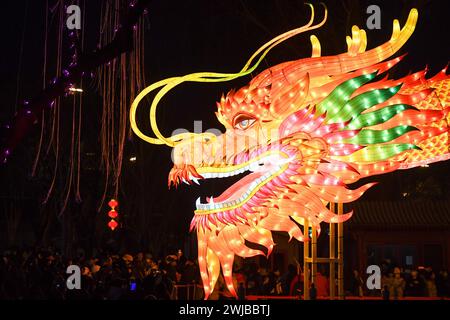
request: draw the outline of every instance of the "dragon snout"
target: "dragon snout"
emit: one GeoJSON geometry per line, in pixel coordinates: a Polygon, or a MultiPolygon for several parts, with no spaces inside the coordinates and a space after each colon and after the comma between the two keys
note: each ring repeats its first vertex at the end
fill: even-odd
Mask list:
{"type": "Polygon", "coordinates": [[[189,184],[196,183],[198,184],[198,179],[202,179],[203,177],[199,174],[197,172],[194,166],[192,165],[175,165],[171,170],[169,173],[168,180],[168,185],[169,189],[173,184],[176,188],[182,181],[189,184]]]}
{"type": "Polygon", "coordinates": [[[182,140],[177,143],[173,150],[172,159],[175,166],[182,166],[186,164],[190,164],[198,167],[204,164],[211,164],[215,162],[215,151],[220,143],[217,142],[218,138],[214,134],[208,133],[196,134],[190,133],[182,140]]]}
{"type": "Polygon", "coordinates": [[[173,149],[172,158],[174,165],[169,174],[168,181],[169,188],[172,184],[176,186],[183,181],[189,184],[198,183],[197,180],[203,178],[199,173],[198,175],[196,168],[215,163],[215,154],[214,150],[218,146],[213,144],[217,142],[217,138],[215,135],[208,133],[196,134],[192,133],[185,136],[185,138],[177,143],[173,149]]]}

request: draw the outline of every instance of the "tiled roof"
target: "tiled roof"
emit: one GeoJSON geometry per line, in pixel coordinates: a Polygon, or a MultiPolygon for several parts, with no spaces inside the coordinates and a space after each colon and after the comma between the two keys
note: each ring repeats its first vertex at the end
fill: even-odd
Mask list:
{"type": "Polygon", "coordinates": [[[450,201],[406,201],[367,201],[355,202],[345,207],[346,211],[353,209],[353,216],[347,223],[350,227],[355,227],[359,226],[364,227],[397,228],[401,227],[414,228],[448,228],[450,231],[450,201]]]}

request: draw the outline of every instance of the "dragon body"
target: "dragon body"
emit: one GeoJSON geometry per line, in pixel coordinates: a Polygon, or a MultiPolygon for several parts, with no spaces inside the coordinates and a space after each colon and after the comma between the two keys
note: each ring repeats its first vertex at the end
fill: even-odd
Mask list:
{"type": "MultiPolygon", "coordinates": [[[[225,179],[231,176],[248,173],[219,196],[197,201],[191,228],[196,230],[198,239],[198,260],[206,298],[210,295],[215,286],[221,270],[229,291],[236,296],[232,278],[232,269],[235,256],[248,257],[271,254],[274,244],[271,231],[283,231],[299,241],[306,241],[302,229],[306,218],[320,233],[320,222],[340,223],[350,219],[352,212],[337,216],[326,207],[331,202],[348,203],[356,200],[375,183],[366,184],[354,190],[347,186],[362,178],[444,160],[450,157],[448,135],[450,92],[450,81],[445,69],[427,80],[426,69],[395,80],[384,75],[404,57],[392,58],[413,33],[418,16],[417,11],[413,8],[403,29],[395,19],[391,40],[368,51],[365,32],[354,25],[351,37],[347,37],[348,51],[340,55],[320,57],[320,42],[312,35],[312,57],[283,63],[267,69],[252,79],[248,85],[223,96],[217,104],[217,119],[226,129],[222,135],[202,134],[186,134],[168,138],[163,137],[157,128],[153,110],[152,127],[157,138],[146,137],[136,126],[134,112],[140,99],[151,90],[163,87],[154,100],[160,99],[164,93],[183,81],[228,81],[248,73],[251,60],[238,74],[202,73],[165,80],[144,91],[132,105],[131,121],[134,131],[150,143],[167,144],[173,147],[173,167],[169,174],[168,185],[200,183],[202,179],[225,179]],[[266,250],[252,248],[247,243],[255,243],[266,250]]],[[[274,46],[296,34],[322,25],[311,26],[313,17],[308,25],[279,36],[261,48],[256,54],[274,46]]]]}

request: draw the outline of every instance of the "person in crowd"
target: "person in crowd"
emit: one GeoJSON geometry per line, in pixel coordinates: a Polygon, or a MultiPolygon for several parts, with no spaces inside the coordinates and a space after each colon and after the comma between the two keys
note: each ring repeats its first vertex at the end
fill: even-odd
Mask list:
{"type": "Polygon", "coordinates": [[[363,296],[363,292],[364,282],[358,270],[353,270],[353,275],[350,282],[350,291],[353,296],[361,297],[363,296]]]}
{"type": "Polygon", "coordinates": [[[327,277],[323,275],[319,272],[317,272],[316,277],[316,282],[317,296],[322,297],[328,297],[329,295],[329,281],[327,277]]]}
{"type": "Polygon", "coordinates": [[[280,280],[281,283],[282,295],[289,295],[290,293],[290,289],[292,281],[293,281],[297,274],[297,268],[293,264],[289,264],[287,272],[282,276],[280,280]]]}
{"type": "Polygon", "coordinates": [[[431,271],[429,271],[426,276],[425,285],[426,283],[426,292],[428,297],[437,297],[437,289],[435,279],[435,273],[431,271]]]}
{"type": "Polygon", "coordinates": [[[314,283],[311,283],[309,291],[309,296],[310,300],[316,300],[317,298],[317,290],[314,283]]]}
{"type": "Polygon", "coordinates": [[[391,273],[389,278],[390,280],[388,284],[389,286],[389,293],[390,298],[395,300],[403,298],[406,283],[402,276],[401,277],[401,272],[399,268],[396,267],[393,274],[391,273]]]}
{"type": "Polygon", "coordinates": [[[416,297],[421,297],[425,296],[425,283],[421,277],[419,277],[419,274],[417,270],[413,270],[410,275],[410,276],[406,282],[405,292],[405,296],[416,297]]]}
{"type": "Polygon", "coordinates": [[[382,295],[383,300],[389,300],[390,298],[390,294],[388,285],[384,285],[381,293],[382,295]]]}
{"type": "Polygon", "coordinates": [[[440,271],[436,279],[436,283],[437,293],[439,297],[449,297],[450,295],[450,277],[448,276],[448,272],[445,270],[440,270],[440,271]]]}
{"type": "Polygon", "coordinates": [[[246,291],[247,295],[260,295],[261,291],[262,279],[261,275],[258,272],[258,267],[255,263],[251,263],[248,267],[247,271],[246,284],[246,291]]]}
{"type": "Polygon", "coordinates": [[[243,282],[240,282],[237,289],[238,300],[245,300],[246,296],[246,294],[244,284],[243,282]]]}

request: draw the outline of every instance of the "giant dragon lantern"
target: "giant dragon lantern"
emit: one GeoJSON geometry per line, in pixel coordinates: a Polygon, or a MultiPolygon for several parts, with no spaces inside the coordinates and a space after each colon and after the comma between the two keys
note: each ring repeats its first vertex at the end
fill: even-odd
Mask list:
{"type": "Polygon", "coordinates": [[[321,222],[340,223],[349,219],[353,213],[337,215],[327,209],[328,202],[347,203],[357,200],[374,182],[352,190],[348,185],[366,177],[449,159],[448,129],[450,93],[450,82],[445,70],[427,80],[426,69],[397,80],[382,75],[401,61],[402,57],[391,58],[405,43],[414,31],[418,16],[417,10],[411,10],[405,25],[401,28],[398,21],[394,20],[391,39],[378,47],[366,51],[366,33],[354,25],[351,37],[347,37],[348,51],[338,55],[322,57],[320,43],[316,36],[311,36],[312,56],[279,64],[261,72],[245,87],[231,91],[217,103],[217,119],[225,128],[223,135],[185,133],[166,138],[159,132],[155,115],[157,104],[167,92],[183,82],[217,82],[228,81],[250,74],[273,47],[295,35],[321,27],[326,22],[327,10],[323,21],[314,25],[314,9],[311,5],[311,21],[306,25],[278,36],[257,50],[242,69],[236,73],[201,72],[163,80],[144,89],[133,102],[130,113],[132,129],[139,137],[152,144],[163,144],[173,147],[173,166],[168,178],[169,185],[200,183],[202,179],[225,178],[232,176],[247,174],[220,195],[197,201],[191,228],[196,230],[198,239],[198,260],[206,298],[212,293],[221,270],[230,292],[236,295],[232,280],[232,268],[235,255],[246,257],[270,254],[274,246],[271,231],[283,231],[299,241],[304,241],[302,229],[305,222],[319,230],[321,222]],[[150,107],[150,122],[155,138],[147,136],[140,131],[136,123],[135,113],[139,103],[147,93],[159,88],[150,107]],[[259,244],[267,250],[256,250],[247,246],[246,242],[259,244]]]}

